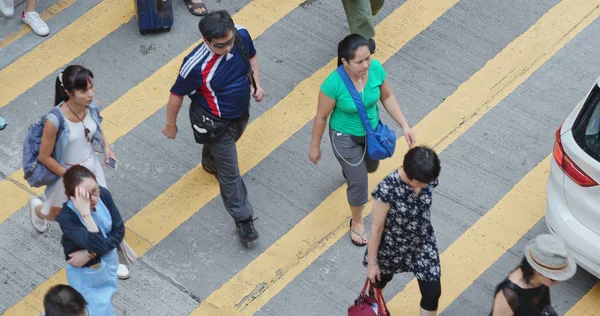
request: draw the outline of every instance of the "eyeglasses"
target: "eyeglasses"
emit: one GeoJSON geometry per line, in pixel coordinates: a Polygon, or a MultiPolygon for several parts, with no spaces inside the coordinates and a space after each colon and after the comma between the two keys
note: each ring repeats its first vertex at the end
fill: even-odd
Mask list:
{"type": "Polygon", "coordinates": [[[234,36],[232,36],[232,38],[225,42],[221,43],[214,43],[210,42],[211,46],[212,46],[219,49],[225,48],[233,44],[234,40],[234,36]]]}

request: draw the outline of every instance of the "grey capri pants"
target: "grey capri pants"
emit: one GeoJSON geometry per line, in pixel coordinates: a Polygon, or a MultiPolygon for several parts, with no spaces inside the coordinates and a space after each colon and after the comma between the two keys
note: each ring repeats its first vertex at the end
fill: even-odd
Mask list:
{"type": "Polygon", "coordinates": [[[334,130],[330,127],[329,134],[334,154],[341,166],[343,174],[347,182],[347,199],[350,206],[361,206],[367,203],[368,199],[368,174],[377,170],[379,164],[379,160],[371,160],[365,150],[365,142],[366,140],[364,136],[354,136],[349,134],[345,134],[334,130]]]}

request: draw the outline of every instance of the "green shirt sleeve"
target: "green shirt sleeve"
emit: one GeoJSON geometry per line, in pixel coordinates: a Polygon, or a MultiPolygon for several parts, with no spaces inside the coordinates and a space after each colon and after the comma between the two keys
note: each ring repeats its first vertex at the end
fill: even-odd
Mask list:
{"type": "Polygon", "coordinates": [[[373,70],[371,72],[375,80],[374,80],[377,86],[378,86],[382,85],[385,81],[387,75],[380,61],[372,59],[371,63],[371,67],[369,67],[373,70]]]}
{"type": "Polygon", "coordinates": [[[337,69],[329,75],[323,83],[320,88],[323,93],[329,97],[334,100],[337,100],[340,92],[339,93],[340,82],[341,84],[341,79],[337,73],[337,69]]]}

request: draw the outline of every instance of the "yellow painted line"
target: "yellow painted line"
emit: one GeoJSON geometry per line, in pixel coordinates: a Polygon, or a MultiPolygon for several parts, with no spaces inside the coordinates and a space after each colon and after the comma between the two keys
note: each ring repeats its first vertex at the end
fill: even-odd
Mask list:
{"type": "Polygon", "coordinates": [[[574,306],[564,315],[566,316],[596,316],[600,315],[600,283],[598,283],[574,306]]]}
{"type": "MultiPolygon", "coordinates": [[[[140,257],[164,238],[199,209],[218,195],[218,186],[214,176],[208,175],[198,166],[140,211],[126,223],[127,230],[126,239],[140,257]]],[[[186,51],[172,60],[148,78],[120,98],[102,112],[104,118],[103,128],[109,140],[117,140],[158,110],[165,104],[168,92],[164,87],[170,87],[175,79],[186,51]]],[[[255,0],[233,15],[233,19],[247,28],[253,37],[258,37],[267,29],[300,5],[304,0],[255,0]]],[[[244,137],[245,146],[237,148],[241,155],[242,150],[251,156],[255,165],[286,139],[302,127],[310,119],[294,125],[295,130],[286,131],[288,137],[277,137],[270,142],[279,142],[268,147],[269,151],[256,152],[255,144],[260,141],[264,144],[265,135],[271,132],[256,133],[257,128],[268,132],[278,120],[298,120],[293,114],[281,115],[286,111],[294,111],[284,106],[294,106],[293,102],[279,107],[280,111],[270,115],[268,120],[263,119],[256,123],[260,118],[254,121],[248,128],[244,137]]],[[[29,295],[5,312],[6,316],[30,315],[27,311],[41,312],[42,303],[41,298],[52,285],[67,282],[63,268],[60,272],[44,282],[29,295]]],[[[240,168],[245,172],[249,169],[247,164],[241,164],[240,168]]],[[[192,50],[200,41],[188,48],[192,50]]],[[[4,192],[0,192],[0,197],[4,196],[4,192]]],[[[178,135],[183,138],[189,135],[178,135]]],[[[283,122],[277,126],[284,126],[283,122]]]]}
{"type": "MultiPolygon", "coordinates": [[[[71,6],[76,0],[57,0],[56,3],[51,6],[46,10],[40,14],[41,19],[45,21],[52,17],[61,12],[65,9],[71,6]]],[[[4,48],[8,46],[20,38],[27,33],[31,32],[31,28],[27,25],[22,25],[20,30],[14,33],[8,34],[4,39],[0,40],[0,49],[4,48]]],[[[17,11],[14,13],[18,15],[17,11]]]]}
{"type": "MultiPolygon", "coordinates": [[[[548,177],[550,160],[550,155],[529,173],[494,207],[456,241],[442,254],[440,259],[443,276],[442,285],[442,295],[438,309],[440,313],[465,290],[487,269],[522,237],[534,225],[544,216],[546,202],[545,197],[546,182],[548,177]]],[[[484,75],[485,69],[500,70],[506,67],[511,71],[510,77],[490,71],[485,76],[500,78],[496,87],[502,89],[485,105],[488,109],[493,107],[523,82],[560,49],[600,15],[600,8],[595,4],[585,0],[563,0],[544,15],[534,26],[510,44],[478,73],[484,75]],[[519,59],[522,63],[516,64],[519,59]]],[[[403,315],[418,314],[419,308],[418,303],[420,294],[416,280],[412,280],[401,293],[387,305],[392,313],[403,315]]],[[[466,123],[438,144],[437,148],[444,148],[483,115],[479,113],[467,119],[466,123]]],[[[487,87],[472,86],[470,90],[475,94],[475,89],[487,89],[487,87]]]]}
{"type": "MultiPolygon", "coordinates": [[[[415,126],[414,130],[420,143],[434,145],[438,152],[444,150],[450,142],[458,137],[494,106],[509,94],[547,60],[583,27],[580,20],[569,19],[555,8],[537,22],[531,29],[518,38],[457,89],[457,91],[415,126]],[[536,41],[528,41],[534,37],[536,41]],[[539,44],[543,49],[537,49],[539,44]]],[[[346,189],[345,185],[336,190],[298,224],[220,288],[202,301],[198,309],[191,315],[250,315],[257,311],[332,245],[347,233],[347,223],[349,216],[346,201],[346,189]]],[[[382,161],[379,170],[371,176],[369,181],[372,186],[398,166],[407,148],[404,139],[399,139],[397,145],[396,155],[390,159],[382,161]]],[[[548,175],[542,171],[534,174],[536,181],[544,183],[548,175]]],[[[559,9],[578,11],[578,7],[573,7],[574,1],[565,1],[572,6],[558,6],[559,9]]],[[[376,55],[383,61],[393,54],[393,49],[382,55],[376,55]]],[[[419,313],[411,312],[403,313],[390,309],[396,315],[415,315],[419,313]]],[[[406,26],[390,28],[389,32],[397,32],[406,26]]],[[[382,39],[392,35],[377,30],[382,39]]],[[[398,10],[402,10],[412,3],[408,2],[398,10]]],[[[381,45],[388,49],[394,46],[381,45]]],[[[449,275],[446,268],[444,275],[449,275]]],[[[444,284],[450,282],[444,279],[444,284]]],[[[367,210],[365,216],[371,211],[367,210]]],[[[540,216],[529,216],[535,218],[540,216]]]]}
{"type": "Polygon", "coordinates": [[[0,96],[0,107],[3,107],[46,77],[64,65],[69,63],[99,41],[128,21],[134,16],[134,2],[130,0],[104,0],[79,18],[25,55],[20,58],[0,71],[0,84],[3,88],[3,92],[0,96]]]}

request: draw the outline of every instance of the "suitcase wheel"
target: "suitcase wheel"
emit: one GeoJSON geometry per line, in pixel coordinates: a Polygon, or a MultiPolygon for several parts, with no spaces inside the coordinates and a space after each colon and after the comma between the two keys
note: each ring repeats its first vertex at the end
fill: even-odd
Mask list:
{"type": "Polygon", "coordinates": [[[164,29],[167,31],[168,33],[171,29],[171,26],[168,27],[164,29]]]}
{"type": "Polygon", "coordinates": [[[145,30],[141,30],[141,28],[139,31],[141,35],[145,36],[146,35],[146,31],[145,30]]]}

